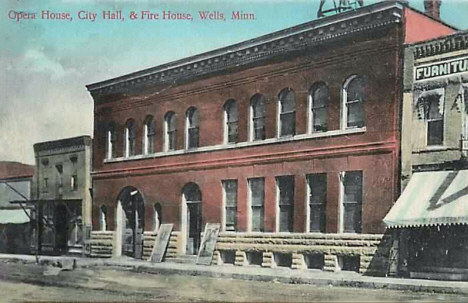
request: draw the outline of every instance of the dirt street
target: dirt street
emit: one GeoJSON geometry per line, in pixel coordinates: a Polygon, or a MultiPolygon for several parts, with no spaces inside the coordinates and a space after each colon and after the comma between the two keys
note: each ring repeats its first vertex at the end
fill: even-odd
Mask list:
{"type": "Polygon", "coordinates": [[[78,268],[74,270],[58,272],[57,267],[29,264],[0,262],[0,302],[26,302],[30,301],[59,302],[185,302],[235,301],[240,302],[309,302],[332,301],[373,302],[377,301],[422,302],[444,301],[449,302],[466,302],[468,298],[446,294],[433,294],[396,291],[330,287],[320,287],[309,285],[295,285],[266,282],[258,282],[200,277],[191,277],[172,275],[166,276],[138,273],[127,270],[108,268],[78,268]]]}

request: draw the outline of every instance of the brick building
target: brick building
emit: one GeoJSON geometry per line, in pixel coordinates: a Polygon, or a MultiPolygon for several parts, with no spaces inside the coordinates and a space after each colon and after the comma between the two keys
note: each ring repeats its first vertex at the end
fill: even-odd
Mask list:
{"type": "Polygon", "coordinates": [[[382,220],[399,194],[399,120],[404,43],[416,42],[454,32],[453,28],[398,1],[386,1],[359,9],[323,18],[237,44],[87,86],[95,102],[95,118],[93,160],[93,228],[90,255],[130,255],[138,258],[148,255],[160,222],[175,224],[166,258],[197,253],[203,224],[221,222],[222,230],[216,246],[215,262],[301,268],[318,268],[331,271],[343,269],[365,272],[383,272],[385,265],[385,241],[381,242],[385,229],[382,220]]]}
{"type": "Polygon", "coordinates": [[[400,273],[416,277],[443,279],[468,279],[468,263],[466,257],[468,250],[468,208],[468,160],[468,31],[463,31],[439,38],[408,45],[405,51],[405,70],[402,124],[402,181],[403,193],[385,220],[388,226],[396,230],[400,240],[400,273]]]}
{"type": "Polygon", "coordinates": [[[91,231],[91,157],[92,139],[88,136],[75,137],[38,143],[34,144],[34,148],[36,164],[36,171],[34,179],[31,204],[39,209],[39,222],[38,226],[39,236],[36,240],[39,248],[39,253],[46,254],[83,254],[85,237],[91,231]]]}

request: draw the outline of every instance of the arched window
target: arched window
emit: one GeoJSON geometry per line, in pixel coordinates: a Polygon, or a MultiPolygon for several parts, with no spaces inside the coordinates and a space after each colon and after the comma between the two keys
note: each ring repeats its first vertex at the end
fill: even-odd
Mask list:
{"type": "Polygon", "coordinates": [[[224,132],[225,136],[225,143],[236,143],[238,138],[238,113],[237,104],[235,100],[229,100],[225,103],[224,108],[224,114],[225,128],[224,132]]]}
{"type": "Polygon", "coordinates": [[[165,135],[164,146],[164,150],[167,151],[175,150],[176,146],[176,117],[175,113],[171,111],[166,114],[164,119],[165,135]]]}
{"type": "Polygon", "coordinates": [[[100,210],[99,219],[99,226],[101,231],[106,231],[107,229],[107,208],[105,205],[101,205],[99,209],[100,210]]]}
{"type": "Polygon", "coordinates": [[[279,137],[287,136],[291,136],[295,135],[295,118],[296,110],[294,90],[287,88],[283,89],[279,95],[279,103],[278,101],[279,107],[279,120],[278,131],[279,137]]]}
{"type": "Polygon", "coordinates": [[[265,117],[266,113],[265,100],[264,96],[260,94],[255,94],[251,99],[250,114],[251,118],[250,125],[250,141],[263,140],[265,139],[265,117]]]}
{"type": "Polygon", "coordinates": [[[365,125],[364,116],[364,109],[363,105],[365,100],[365,81],[363,77],[354,75],[347,79],[344,85],[343,94],[342,106],[341,129],[362,127],[365,125]]]}
{"type": "Polygon", "coordinates": [[[153,116],[149,115],[145,118],[144,122],[144,126],[143,145],[143,153],[145,154],[149,154],[154,153],[155,128],[154,120],[153,116]]]}
{"type": "Polygon", "coordinates": [[[124,156],[127,157],[135,155],[135,150],[136,132],[136,128],[135,121],[131,119],[126,122],[125,133],[124,156]]]}
{"type": "Polygon", "coordinates": [[[198,111],[196,108],[192,107],[187,110],[186,117],[186,148],[188,149],[193,148],[197,148],[199,145],[199,137],[198,116],[198,111]]]}
{"type": "Polygon", "coordinates": [[[162,208],[160,203],[155,203],[154,206],[154,231],[156,232],[158,231],[162,221],[161,222],[162,214],[162,208]]]}
{"type": "Polygon", "coordinates": [[[116,157],[116,136],[117,138],[116,132],[116,128],[115,123],[111,122],[108,126],[107,128],[106,135],[106,159],[111,159],[116,157]]]}
{"type": "Polygon", "coordinates": [[[329,88],[324,82],[318,82],[313,84],[310,90],[309,99],[309,108],[310,110],[309,115],[310,119],[309,120],[310,132],[323,132],[328,131],[328,119],[329,97],[329,88]]]}

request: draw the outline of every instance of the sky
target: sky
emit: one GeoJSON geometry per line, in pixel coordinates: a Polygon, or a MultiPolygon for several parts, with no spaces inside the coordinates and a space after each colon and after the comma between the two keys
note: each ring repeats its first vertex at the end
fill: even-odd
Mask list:
{"type": "MultiPolygon", "coordinates": [[[[94,83],[235,43],[316,19],[319,0],[116,0],[0,0],[0,161],[17,161],[34,165],[33,143],[84,135],[93,135],[93,101],[85,86],[94,83]],[[192,14],[194,20],[161,20],[163,11],[192,14]],[[227,20],[200,20],[198,11],[210,11],[224,14],[227,20]],[[232,10],[255,14],[255,20],[229,20],[232,10]],[[122,11],[123,20],[103,20],[103,11],[122,11]],[[160,14],[158,20],[141,20],[142,10],[160,14]],[[95,13],[99,16],[93,21],[88,17],[95,13]],[[138,18],[132,20],[129,16],[133,11],[138,18]],[[53,14],[65,19],[52,19],[53,14]]],[[[468,0],[443,0],[440,17],[446,22],[461,29],[468,29],[468,0]]],[[[410,6],[423,11],[423,0],[409,0],[410,6]]],[[[364,0],[367,6],[377,0],[364,0]]],[[[330,5],[333,0],[327,0],[326,5],[330,5]]]]}

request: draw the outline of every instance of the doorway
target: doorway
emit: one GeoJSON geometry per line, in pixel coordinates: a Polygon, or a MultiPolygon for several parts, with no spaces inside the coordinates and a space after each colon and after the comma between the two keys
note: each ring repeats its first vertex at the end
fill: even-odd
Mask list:
{"type": "Polygon", "coordinates": [[[193,183],[190,183],[184,187],[183,194],[182,220],[183,232],[185,235],[185,250],[187,255],[196,255],[199,249],[201,240],[202,224],[202,199],[201,192],[197,184],[193,183]]]}
{"type": "Polygon", "coordinates": [[[55,220],[54,224],[55,230],[55,253],[61,255],[66,253],[67,249],[67,245],[68,225],[67,227],[68,217],[67,210],[66,206],[62,204],[58,204],[55,208],[55,212],[54,216],[55,220]]]}
{"type": "Polygon", "coordinates": [[[118,255],[123,255],[139,259],[141,259],[143,255],[143,238],[145,211],[145,207],[144,200],[139,190],[133,187],[128,187],[123,189],[118,198],[117,218],[119,235],[118,236],[121,241],[121,253],[118,255]]]}

